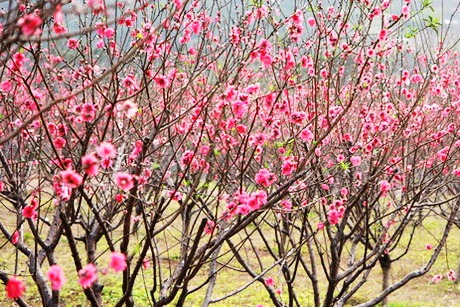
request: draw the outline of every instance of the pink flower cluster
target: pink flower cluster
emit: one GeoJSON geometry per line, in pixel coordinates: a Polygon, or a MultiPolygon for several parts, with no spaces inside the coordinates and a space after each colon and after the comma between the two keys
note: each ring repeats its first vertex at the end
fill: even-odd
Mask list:
{"type": "Polygon", "coordinates": [[[239,214],[246,215],[251,212],[260,209],[267,201],[267,194],[264,190],[260,190],[249,194],[245,192],[237,193],[233,196],[233,200],[228,203],[225,210],[222,215],[223,218],[227,220],[231,219],[235,215],[239,214]]]}
{"type": "MultiPolygon", "coordinates": [[[[83,268],[78,272],[79,280],[80,285],[84,288],[90,288],[96,282],[98,278],[97,272],[97,268],[94,264],[90,263],[83,268]]],[[[111,252],[110,258],[109,267],[116,272],[121,272],[127,269],[127,259],[125,254],[118,252],[111,252]]],[[[60,279],[55,279],[56,285],[61,285],[63,284],[58,282],[64,278],[63,274],[59,277],[63,277],[60,279]]],[[[55,269],[57,274],[58,269],[55,269]]],[[[102,271],[105,272],[105,270],[102,271]]]]}
{"type": "Polygon", "coordinates": [[[18,20],[17,24],[21,29],[22,33],[26,36],[28,36],[37,35],[41,33],[40,27],[43,22],[43,21],[40,16],[39,16],[34,13],[30,14],[25,15],[18,20]]]}
{"type": "Polygon", "coordinates": [[[332,226],[338,224],[343,217],[345,212],[345,208],[344,203],[345,205],[345,200],[334,200],[333,203],[328,206],[328,211],[327,213],[329,222],[332,226]]]}
{"type": "Polygon", "coordinates": [[[264,168],[262,169],[260,169],[259,172],[255,175],[255,179],[256,183],[262,186],[267,187],[271,185],[278,180],[275,173],[269,171],[268,169],[264,168]]]}
{"type": "MultiPolygon", "coordinates": [[[[456,281],[457,278],[456,273],[454,270],[449,270],[447,273],[447,277],[449,281],[456,281]]],[[[443,278],[444,276],[440,274],[439,274],[432,276],[431,282],[435,284],[440,282],[443,278]]]]}
{"type": "Polygon", "coordinates": [[[39,204],[38,199],[34,197],[29,205],[27,205],[23,208],[22,213],[23,217],[35,220],[37,219],[38,215],[37,208],[38,210],[39,204]]]}
{"type": "Polygon", "coordinates": [[[73,170],[69,169],[62,171],[60,173],[62,180],[62,182],[71,188],[76,188],[81,185],[83,181],[83,177],[79,174],[73,170]]]}

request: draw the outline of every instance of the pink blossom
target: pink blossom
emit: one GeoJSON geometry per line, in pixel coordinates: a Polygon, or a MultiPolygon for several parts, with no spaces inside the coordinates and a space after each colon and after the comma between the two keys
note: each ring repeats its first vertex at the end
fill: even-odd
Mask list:
{"type": "Polygon", "coordinates": [[[102,159],[100,165],[102,168],[107,169],[111,168],[113,164],[113,160],[109,158],[104,158],[106,159],[102,159]]]}
{"type": "Polygon", "coordinates": [[[384,180],[381,180],[379,183],[380,192],[385,193],[391,190],[391,185],[388,181],[384,180]]]}
{"type": "Polygon", "coordinates": [[[70,38],[69,40],[68,38],[67,44],[66,44],[68,48],[74,50],[72,49],[77,49],[79,47],[79,43],[78,40],[74,39],[75,38],[70,38]]]}
{"type": "Polygon", "coordinates": [[[20,232],[16,231],[12,234],[11,239],[11,243],[14,244],[14,245],[18,243],[19,239],[19,233],[20,232]]]}
{"type": "Polygon", "coordinates": [[[1,86],[2,90],[6,92],[8,92],[12,89],[13,85],[12,85],[11,81],[7,80],[5,81],[1,84],[1,86]]]}
{"type": "Polygon", "coordinates": [[[182,199],[182,194],[176,190],[171,190],[169,191],[168,192],[168,196],[173,200],[177,201],[181,201],[182,199]]]}
{"type": "Polygon", "coordinates": [[[410,14],[410,9],[408,5],[403,7],[401,12],[402,14],[406,19],[409,18],[410,14]]]}
{"type": "Polygon", "coordinates": [[[115,148],[113,144],[106,142],[102,142],[96,149],[97,154],[103,159],[107,158],[111,159],[115,158],[117,153],[115,148]]]}
{"type": "Polygon", "coordinates": [[[173,0],[174,3],[177,9],[180,9],[182,6],[183,5],[182,0],[173,0]]]}
{"type": "Polygon", "coordinates": [[[91,263],[82,268],[78,273],[79,277],[79,282],[82,287],[86,289],[87,288],[91,287],[93,283],[97,280],[97,269],[95,265],[91,263]]]}
{"type": "Polygon", "coordinates": [[[237,101],[232,102],[231,106],[233,112],[236,117],[236,118],[240,119],[244,117],[248,110],[248,107],[246,103],[240,100],[235,100],[237,101]]]}
{"type": "Polygon", "coordinates": [[[449,270],[449,272],[447,274],[448,280],[451,281],[455,281],[456,279],[456,272],[453,270],[449,270]]]}
{"type": "Polygon", "coordinates": [[[386,39],[388,35],[388,30],[384,29],[382,29],[379,34],[379,39],[382,40],[382,41],[386,39]]]}
{"type": "Polygon", "coordinates": [[[82,120],[86,122],[90,122],[90,121],[94,120],[94,119],[96,115],[96,109],[93,103],[84,103],[81,107],[81,112],[82,120]]]}
{"type": "Polygon", "coordinates": [[[105,10],[105,2],[102,0],[89,0],[86,2],[88,6],[92,9],[94,14],[98,14],[104,10],[105,10]]]}
{"type": "Polygon", "coordinates": [[[339,211],[338,211],[334,209],[328,211],[328,218],[329,222],[331,225],[335,225],[338,224],[341,218],[339,211]]]}
{"type": "Polygon", "coordinates": [[[257,210],[261,208],[267,201],[267,194],[265,191],[261,190],[258,191],[253,193],[251,193],[251,197],[247,199],[247,205],[250,207],[251,211],[257,210]]]}
{"type": "Polygon", "coordinates": [[[432,283],[439,283],[443,278],[443,276],[439,274],[438,275],[434,275],[432,278],[432,283]]]}
{"type": "Polygon", "coordinates": [[[353,167],[354,166],[359,166],[361,163],[361,157],[359,156],[352,156],[350,159],[350,161],[353,167]]]}
{"type": "Polygon", "coordinates": [[[260,169],[258,173],[255,175],[255,179],[256,183],[265,187],[267,187],[276,182],[277,178],[275,174],[264,168],[265,169],[260,169]]]}
{"type": "Polygon", "coordinates": [[[317,230],[323,230],[325,225],[323,224],[325,223],[319,222],[317,225],[317,230]]]}
{"type": "Polygon", "coordinates": [[[316,25],[316,21],[314,17],[309,17],[307,20],[307,24],[308,22],[309,26],[314,27],[316,25]]]}
{"type": "Polygon", "coordinates": [[[53,13],[53,18],[55,23],[62,23],[64,16],[62,10],[62,6],[63,5],[59,4],[58,5],[57,4],[53,13]]]}
{"type": "Polygon", "coordinates": [[[265,142],[267,138],[265,134],[261,133],[257,133],[259,134],[254,134],[254,135],[250,137],[250,144],[253,145],[257,145],[262,146],[265,142]]]}
{"type": "Polygon", "coordinates": [[[118,252],[112,252],[109,266],[116,272],[121,272],[125,270],[126,270],[127,266],[126,261],[126,255],[122,253],[118,252]]]}
{"type": "Polygon", "coordinates": [[[101,39],[97,41],[96,46],[99,50],[100,49],[104,48],[105,45],[104,40],[101,39]]]}
{"type": "Polygon", "coordinates": [[[368,48],[366,52],[366,54],[368,57],[372,57],[375,56],[375,50],[371,48],[368,48]]]}
{"type": "Polygon", "coordinates": [[[208,220],[206,224],[206,226],[204,230],[206,234],[212,234],[214,232],[216,225],[216,223],[214,221],[210,220],[208,220]]]}
{"type": "Polygon", "coordinates": [[[138,110],[138,109],[137,105],[130,100],[126,100],[122,105],[122,109],[127,118],[132,118],[137,114],[138,110]]]}
{"type": "Polygon", "coordinates": [[[124,198],[123,194],[116,194],[115,196],[115,200],[119,203],[123,201],[124,199],[124,198]]]}
{"type": "Polygon", "coordinates": [[[423,82],[423,77],[419,74],[414,74],[411,78],[412,83],[419,83],[423,82]]]}
{"type": "Polygon", "coordinates": [[[53,26],[53,32],[57,34],[62,34],[67,33],[67,30],[61,23],[55,22],[53,26]]]}
{"type": "Polygon", "coordinates": [[[168,78],[165,76],[164,76],[161,75],[154,78],[154,82],[161,88],[166,88],[169,84],[168,78]]]}
{"type": "Polygon", "coordinates": [[[300,136],[303,141],[308,143],[309,142],[313,141],[314,137],[314,134],[309,130],[311,129],[306,128],[301,131],[300,136]]]}
{"type": "Polygon", "coordinates": [[[236,210],[236,214],[247,215],[250,211],[251,213],[251,208],[247,205],[245,204],[241,204],[237,206],[236,210]]]}
{"type": "Polygon", "coordinates": [[[431,244],[426,244],[425,248],[428,250],[431,250],[433,247],[433,245],[431,244]]]}
{"type": "Polygon", "coordinates": [[[124,78],[123,82],[122,82],[124,87],[133,90],[139,90],[139,87],[133,75],[128,75],[128,76],[124,78]]]}
{"type": "Polygon", "coordinates": [[[289,161],[285,161],[282,166],[281,172],[282,170],[282,175],[287,176],[291,175],[292,173],[296,168],[297,164],[295,162],[289,161]]]}
{"type": "Polygon", "coordinates": [[[274,278],[270,277],[266,278],[265,277],[264,282],[267,287],[273,287],[275,286],[275,282],[274,278]]]}
{"type": "Polygon", "coordinates": [[[181,160],[181,165],[184,167],[188,166],[193,160],[194,154],[194,152],[189,150],[186,150],[183,154],[181,160]]]}
{"type": "Polygon", "coordinates": [[[63,183],[72,188],[76,188],[82,184],[83,180],[82,176],[73,170],[69,169],[68,170],[62,171],[60,173],[62,180],[63,183]]]}
{"type": "Polygon", "coordinates": [[[42,21],[41,17],[33,13],[25,15],[18,20],[17,24],[21,29],[23,34],[26,36],[38,35],[41,32],[39,28],[42,23],[42,21]]]}
{"type": "Polygon", "coordinates": [[[200,150],[200,154],[204,156],[208,155],[209,151],[210,151],[210,147],[208,145],[205,145],[201,146],[200,150]]]}
{"type": "Polygon", "coordinates": [[[60,291],[63,286],[66,280],[65,277],[64,272],[60,266],[56,265],[52,265],[49,269],[47,276],[51,283],[51,287],[53,291],[60,291]]]}
{"type": "Polygon", "coordinates": [[[53,142],[53,143],[56,148],[56,149],[60,150],[61,149],[65,146],[66,142],[66,140],[65,139],[61,137],[57,137],[53,142]]]}
{"type": "Polygon", "coordinates": [[[25,291],[25,287],[24,282],[16,278],[16,276],[12,276],[8,281],[6,285],[7,298],[16,299],[22,296],[22,295],[25,291]]]}
{"type": "Polygon", "coordinates": [[[143,261],[142,265],[143,269],[148,269],[150,266],[150,260],[148,258],[144,258],[143,261]]]}
{"type": "Polygon", "coordinates": [[[345,156],[341,154],[340,153],[337,157],[337,159],[336,159],[338,163],[340,163],[344,161],[345,160],[345,156]]]}
{"type": "Polygon", "coordinates": [[[39,204],[37,198],[33,198],[30,204],[25,206],[22,211],[22,214],[24,218],[29,218],[35,220],[37,219],[38,215],[37,208],[38,210],[39,204]]]}
{"type": "Polygon", "coordinates": [[[240,125],[242,124],[238,125],[237,124],[236,129],[239,134],[243,134],[247,132],[247,127],[244,125],[240,125]]]}
{"type": "Polygon", "coordinates": [[[117,173],[114,178],[116,186],[124,191],[128,191],[133,188],[134,184],[134,180],[131,174],[120,172],[122,173],[117,173]]]}
{"type": "Polygon", "coordinates": [[[24,207],[22,211],[22,214],[24,218],[29,218],[35,220],[37,219],[38,215],[37,211],[36,210],[37,208],[30,205],[28,205],[24,207]]]}
{"type": "Polygon", "coordinates": [[[82,166],[88,176],[95,176],[99,173],[99,169],[98,160],[94,154],[89,154],[84,156],[83,156],[81,160],[82,162],[82,166]]]}
{"type": "Polygon", "coordinates": [[[289,200],[284,200],[279,204],[286,210],[291,210],[292,208],[292,202],[289,200]]]}

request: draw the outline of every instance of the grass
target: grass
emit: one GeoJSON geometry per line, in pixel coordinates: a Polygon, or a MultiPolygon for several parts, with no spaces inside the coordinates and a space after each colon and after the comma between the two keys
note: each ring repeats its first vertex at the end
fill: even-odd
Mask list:
{"type": "MultiPolygon", "coordinates": [[[[436,274],[446,274],[449,269],[456,269],[458,264],[460,249],[460,229],[453,228],[443,252],[432,269],[427,275],[409,282],[406,286],[390,295],[389,304],[394,307],[405,306],[418,306],[422,307],[439,306],[460,306],[460,285],[449,281],[445,278],[438,284],[431,284],[431,277],[436,274]]],[[[428,260],[432,252],[426,249],[425,244],[430,243],[436,245],[436,238],[442,233],[444,222],[435,218],[428,218],[422,226],[417,229],[417,241],[413,243],[410,251],[403,259],[392,264],[391,274],[392,278],[391,282],[396,282],[409,272],[422,267],[428,260]]],[[[89,306],[77,280],[77,276],[67,244],[63,237],[56,252],[57,261],[65,270],[67,281],[61,293],[61,306],[89,306]]],[[[271,306],[271,301],[263,286],[258,282],[251,285],[244,291],[223,301],[211,305],[216,307],[233,306],[255,306],[260,303],[266,306],[271,306]]],[[[250,281],[249,277],[226,267],[218,275],[213,297],[220,297],[244,285],[250,281]]],[[[104,285],[103,296],[104,306],[113,306],[122,295],[121,288],[121,275],[111,272],[105,275],[100,274],[100,283],[104,285]]],[[[380,278],[380,269],[376,268],[371,274],[367,282],[352,298],[349,302],[349,307],[367,301],[379,293],[381,285],[380,278]]],[[[26,282],[27,290],[24,297],[31,306],[40,306],[41,302],[37,295],[38,291],[27,271],[25,256],[18,255],[18,272],[26,282]]],[[[143,272],[145,278],[138,278],[133,294],[137,306],[149,306],[148,290],[152,288],[152,281],[151,270],[143,272]]],[[[299,275],[296,279],[297,289],[306,288],[298,293],[302,306],[313,306],[312,291],[308,286],[308,278],[299,275]]],[[[1,251],[0,264],[0,269],[11,270],[16,258],[14,247],[10,244],[6,244],[1,251]]],[[[201,306],[206,292],[206,286],[188,297],[185,306],[201,306]]],[[[177,262],[178,255],[176,247],[171,253],[162,255],[162,261],[168,261],[177,262]]],[[[7,299],[2,285],[0,288],[0,301],[3,306],[14,305],[12,301],[7,299]]],[[[208,268],[204,267],[193,283],[192,287],[207,278],[208,268]]],[[[270,264],[271,259],[266,250],[262,246],[258,252],[265,264],[270,264]]],[[[107,268],[108,252],[100,257],[98,264],[99,268],[107,268]]],[[[278,280],[279,270],[275,267],[268,275],[278,280]]],[[[26,232],[25,237],[26,243],[32,246],[33,240],[32,236],[26,232]]],[[[13,226],[14,219],[5,223],[10,230],[13,226]]],[[[240,268],[234,259],[230,263],[232,267],[240,268]]],[[[104,251],[103,240],[98,247],[99,252],[104,251]]],[[[220,261],[230,260],[230,255],[226,254],[220,261]]],[[[169,235],[177,236],[176,230],[172,229],[169,235]]],[[[79,248],[82,252],[85,248],[80,241],[79,248]]],[[[6,240],[0,239],[0,245],[4,244],[6,240]]],[[[0,212],[4,217],[6,212],[0,212]]],[[[47,271],[46,265],[42,271],[47,271]]]]}

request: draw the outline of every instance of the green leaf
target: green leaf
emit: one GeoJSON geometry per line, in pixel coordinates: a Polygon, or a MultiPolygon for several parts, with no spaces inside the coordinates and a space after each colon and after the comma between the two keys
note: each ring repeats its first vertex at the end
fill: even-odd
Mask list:
{"type": "Polygon", "coordinates": [[[409,29],[407,33],[406,31],[405,38],[413,38],[417,35],[418,31],[418,29],[413,27],[409,29]]]}
{"type": "Polygon", "coordinates": [[[251,0],[251,4],[256,7],[259,8],[262,6],[262,1],[260,0],[251,0]]]}
{"type": "Polygon", "coordinates": [[[424,19],[425,23],[425,25],[429,28],[433,28],[436,32],[441,25],[439,18],[436,18],[430,15],[431,16],[427,16],[429,17],[424,19]]]}
{"type": "Polygon", "coordinates": [[[133,249],[132,254],[133,255],[135,255],[139,253],[141,249],[141,245],[139,242],[138,245],[137,243],[133,249]]]}
{"type": "Polygon", "coordinates": [[[422,7],[427,7],[432,5],[432,1],[430,0],[422,0],[421,5],[422,3],[422,7]]]}
{"type": "Polygon", "coordinates": [[[152,167],[153,170],[156,170],[160,168],[160,164],[156,162],[153,162],[152,167]]]}
{"type": "Polygon", "coordinates": [[[350,165],[350,163],[347,163],[343,161],[341,161],[340,164],[339,163],[341,169],[345,171],[347,171],[349,169],[350,165]]]}

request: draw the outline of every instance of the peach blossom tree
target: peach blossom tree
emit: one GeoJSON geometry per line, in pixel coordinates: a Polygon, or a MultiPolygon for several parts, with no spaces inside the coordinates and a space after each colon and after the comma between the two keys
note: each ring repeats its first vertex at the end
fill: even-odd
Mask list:
{"type": "Polygon", "coordinates": [[[385,303],[389,294],[428,272],[441,253],[453,224],[458,223],[460,161],[458,126],[460,110],[459,56],[436,18],[428,14],[430,2],[397,4],[390,1],[337,1],[329,7],[320,2],[297,1],[291,6],[275,1],[206,1],[194,0],[113,2],[90,0],[83,2],[10,1],[0,17],[0,149],[1,254],[8,255],[0,274],[7,296],[23,307],[33,303],[31,296],[39,297],[43,306],[58,306],[69,280],[76,280],[89,305],[104,306],[107,274],[119,274],[119,294],[114,305],[184,306],[199,292],[203,306],[223,301],[259,283],[274,306],[302,306],[306,284],[315,306],[343,306],[366,284],[371,273],[382,269],[381,290],[361,306],[385,303]],[[411,267],[402,279],[390,282],[391,264],[404,258],[417,240],[417,231],[427,217],[443,216],[443,231],[423,267],[411,267]],[[218,278],[224,270],[247,282],[237,287],[218,278]],[[141,303],[136,300],[133,289],[143,289],[147,298],[141,303]],[[216,295],[215,287],[222,284],[228,287],[225,295],[216,295]],[[432,44],[419,45],[416,38],[433,37],[432,44]],[[25,287],[26,278],[34,287],[25,287]]]}

